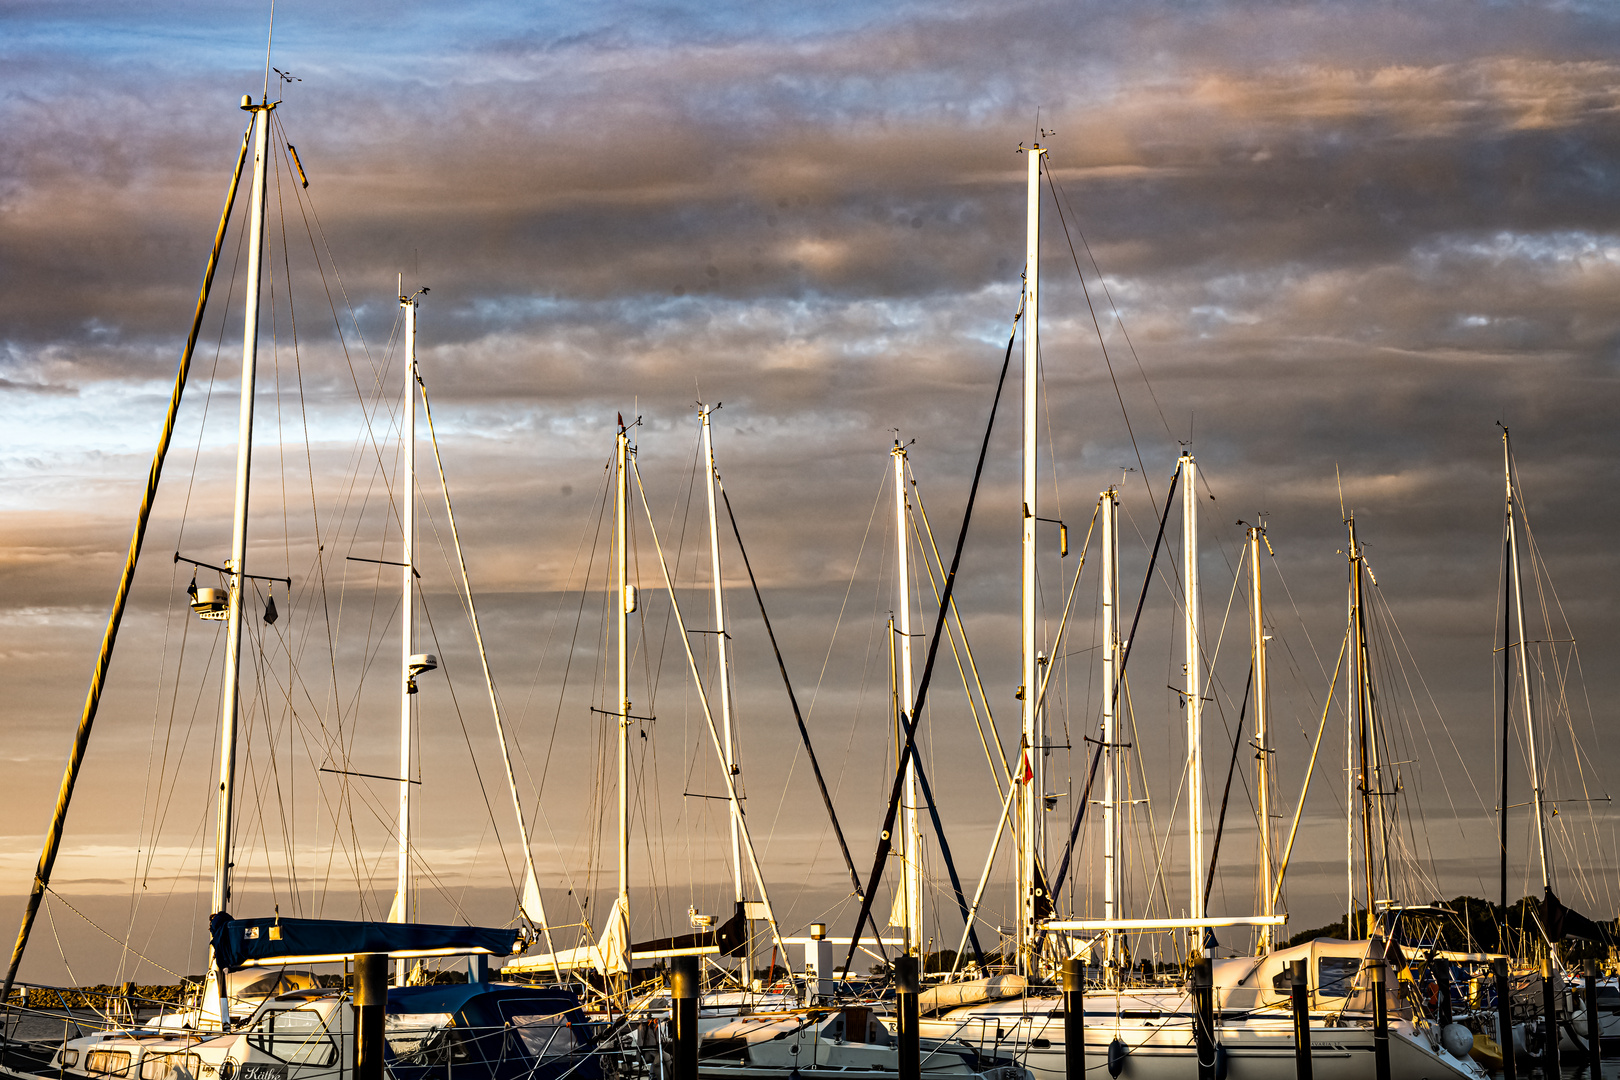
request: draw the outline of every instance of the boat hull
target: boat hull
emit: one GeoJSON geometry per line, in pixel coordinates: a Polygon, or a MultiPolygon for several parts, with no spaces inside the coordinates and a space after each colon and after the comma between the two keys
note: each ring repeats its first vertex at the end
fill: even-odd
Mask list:
{"type": "MultiPolygon", "coordinates": [[[[1198,1073],[1191,1018],[1185,1013],[1140,1020],[1120,1019],[1114,1014],[1088,1014],[1084,1041],[1087,1069],[1107,1063],[1111,1046],[1118,1040],[1123,1056],[1122,1076],[1150,1080],[1183,1080],[1198,1073]]],[[[925,1037],[961,1039],[984,1054],[1014,1058],[1038,1080],[1065,1080],[1067,1067],[1062,1018],[1042,1017],[1015,1024],[943,1018],[923,1022],[920,1029],[925,1037]]],[[[1291,1021],[1228,1021],[1217,1026],[1216,1040],[1229,1080],[1295,1080],[1295,1044],[1291,1021]]],[[[1312,1061],[1315,1080],[1362,1080],[1374,1074],[1374,1046],[1371,1026],[1324,1026],[1312,1026],[1312,1061]]],[[[1392,1080],[1480,1080],[1485,1075],[1475,1063],[1462,1061],[1431,1045],[1422,1033],[1392,1025],[1389,1042],[1392,1080]]]]}

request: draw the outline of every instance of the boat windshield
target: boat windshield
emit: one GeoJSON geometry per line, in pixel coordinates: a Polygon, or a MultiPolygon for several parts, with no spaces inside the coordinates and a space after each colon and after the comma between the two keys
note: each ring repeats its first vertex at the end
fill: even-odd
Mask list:
{"type": "Polygon", "coordinates": [[[1318,994],[1327,997],[1348,997],[1361,966],[1361,959],[1357,957],[1345,957],[1323,956],[1318,959],[1318,994]]]}

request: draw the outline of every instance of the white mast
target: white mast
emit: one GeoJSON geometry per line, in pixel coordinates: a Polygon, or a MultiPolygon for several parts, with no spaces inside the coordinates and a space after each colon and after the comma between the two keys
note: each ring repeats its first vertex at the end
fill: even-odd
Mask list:
{"type": "MultiPolygon", "coordinates": [[[[621,418],[616,438],[615,547],[618,591],[616,643],[616,661],[618,700],[617,794],[618,800],[618,887],[616,918],[622,918],[627,931],[629,924],[629,864],[630,858],[628,732],[630,717],[630,701],[628,695],[628,615],[635,610],[636,598],[628,580],[628,458],[630,451],[627,431],[621,418]]],[[[625,945],[626,989],[633,971],[628,937],[625,945]]]]}
{"type": "MultiPolygon", "coordinates": [[[[909,519],[906,486],[906,450],[897,436],[892,453],[894,471],[898,604],[896,695],[901,718],[910,719],[914,704],[911,646],[912,638],[908,529],[909,519]]],[[[914,756],[907,762],[903,802],[903,832],[902,855],[906,952],[920,957],[923,953],[922,916],[921,836],[918,823],[916,761],[914,756]]]]}
{"type": "MultiPolygon", "coordinates": [[[[225,666],[223,673],[219,786],[217,804],[214,876],[211,903],[213,913],[227,911],[231,900],[232,832],[236,730],[240,694],[239,679],[244,571],[246,551],[257,346],[265,207],[268,129],[272,104],[266,98],[256,107],[245,94],[240,107],[254,115],[254,170],[249,230],[248,276],[245,293],[242,368],[239,413],[239,433],[231,557],[227,564],[229,597],[225,666]]],[[[213,993],[206,995],[205,1012],[225,1027],[229,1018],[223,974],[215,957],[210,956],[209,977],[214,980],[213,993]]]]}
{"type": "Polygon", "coordinates": [[[1549,860],[1546,841],[1542,784],[1538,766],[1536,735],[1531,708],[1531,695],[1524,623],[1524,609],[1521,585],[1519,551],[1516,538],[1514,491],[1512,480],[1511,456],[1508,432],[1504,427],[1504,465],[1507,494],[1507,527],[1510,552],[1518,644],[1518,663],[1524,713],[1525,737],[1528,754],[1533,807],[1542,881],[1544,892],[1550,885],[1549,860]]]}
{"type": "MultiPolygon", "coordinates": [[[[1274,913],[1273,862],[1270,823],[1270,763],[1267,660],[1262,598],[1260,551],[1264,530],[1262,526],[1248,528],[1251,569],[1251,623],[1252,659],[1254,674],[1255,743],[1258,766],[1258,808],[1260,832],[1259,877],[1261,900],[1260,916],[1270,916],[1274,913]]],[[[1262,925],[1257,928],[1256,954],[1263,954],[1271,948],[1271,926],[1262,925]]]]}
{"type": "MultiPolygon", "coordinates": [[[[400,509],[402,528],[401,570],[402,618],[400,688],[400,731],[396,890],[388,922],[409,923],[410,788],[412,719],[414,627],[415,449],[416,306],[414,296],[405,296],[401,285],[399,299],[405,315],[404,382],[401,421],[402,457],[402,489],[400,509]]],[[[395,961],[395,985],[405,986],[408,964],[404,959],[395,961]]]]}
{"type": "MultiPolygon", "coordinates": [[[[1120,856],[1119,817],[1117,811],[1116,771],[1117,719],[1119,668],[1119,649],[1117,587],[1118,583],[1117,491],[1112,487],[1103,493],[1101,506],[1102,558],[1101,576],[1103,639],[1103,683],[1102,746],[1104,837],[1104,918],[1111,924],[1118,919],[1118,860],[1120,856]]],[[[1116,930],[1110,929],[1105,932],[1105,978],[1111,982],[1118,977],[1115,968],[1119,952],[1116,930]]]]}
{"type": "MultiPolygon", "coordinates": [[[[708,470],[707,493],[708,521],[711,545],[711,572],[722,712],[723,765],[734,777],[738,773],[728,658],[728,643],[717,522],[716,489],[718,478],[712,442],[711,409],[700,405],[700,415],[704,455],[708,470]]],[[[733,806],[729,817],[735,902],[740,912],[746,902],[741,847],[741,822],[733,806]]],[[[752,987],[751,937],[745,928],[745,939],[749,941],[742,955],[741,970],[743,987],[752,987]]]]}
{"type": "MultiPolygon", "coordinates": [[[[1200,621],[1201,600],[1197,526],[1197,466],[1193,455],[1189,452],[1181,455],[1183,520],[1183,556],[1185,587],[1185,645],[1184,658],[1189,809],[1189,861],[1190,895],[1189,916],[1195,920],[1205,917],[1205,879],[1203,829],[1202,701],[1203,697],[1200,621]]],[[[1190,932],[1189,952],[1200,956],[1204,945],[1202,931],[1195,927],[1190,932]]]]}
{"type": "Polygon", "coordinates": [[[1037,145],[1028,150],[1025,283],[1023,305],[1023,459],[1022,484],[1021,642],[1022,756],[1019,779],[1025,780],[1019,829],[1022,840],[1018,870],[1020,962],[1028,973],[1035,971],[1036,959],[1030,952],[1036,940],[1036,894],[1039,878],[1038,861],[1042,848],[1041,794],[1044,782],[1044,734],[1038,707],[1039,674],[1036,649],[1036,552],[1038,416],[1038,314],[1039,300],[1040,164],[1045,151],[1037,145]]]}

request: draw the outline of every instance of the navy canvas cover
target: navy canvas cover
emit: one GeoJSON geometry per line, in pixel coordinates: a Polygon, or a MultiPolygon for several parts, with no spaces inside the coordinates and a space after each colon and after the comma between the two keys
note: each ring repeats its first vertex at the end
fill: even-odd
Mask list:
{"type": "Polygon", "coordinates": [[[225,970],[234,970],[252,962],[294,957],[340,957],[363,953],[466,955],[481,954],[505,957],[514,953],[520,930],[448,925],[391,923],[274,917],[234,920],[224,911],[211,917],[210,928],[215,957],[225,970]]]}

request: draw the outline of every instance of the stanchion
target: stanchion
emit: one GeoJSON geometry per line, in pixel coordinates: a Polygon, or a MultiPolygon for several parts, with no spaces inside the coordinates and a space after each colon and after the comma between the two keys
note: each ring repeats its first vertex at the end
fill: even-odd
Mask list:
{"type": "Polygon", "coordinates": [[[1499,957],[1494,961],[1493,970],[1498,1012],[1498,1041],[1503,1057],[1503,1080],[1517,1080],[1516,1073],[1517,1062],[1513,1044],[1511,989],[1507,958],[1499,957]]]}
{"type": "Polygon", "coordinates": [[[1310,1031],[1308,961],[1302,959],[1291,962],[1291,993],[1295,1046],[1296,1080],[1312,1080],[1312,1057],[1310,1031]]]}
{"type": "Polygon", "coordinates": [[[698,1020],[700,989],[700,962],[697,956],[678,956],[671,959],[671,989],[673,1001],[674,1039],[674,1080],[698,1080],[698,1020]]]}
{"type": "Polygon", "coordinates": [[[1062,973],[1064,1004],[1065,1074],[1067,1080],[1084,1080],[1085,1064],[1083,995],[1084,961],[1077,957],[1071,957],[1064,962],[1062,973]]]}
{"type": "Polygon", "coordinates": [[[1211,962],[1207,956],[1194,962],[1191,973],[1191,986],[1194,1008],[1194,1042],[1197,1059],[1197,1072],[1199,1080],[1215,1080],[1216,1062],[1214,1030],[1212,971],[1211,962]]]}
{"type": "Polygon", "coordinates": [[[1371,961],[1374,1023],[1373,1038],[1376,1080],[1390,1080],[1391,1076],[1389,1049],[1389,1033],[1386,988],[1386,962],[1380,957],[1371,961]]]}
{"type": "Polygon", "coordinates": [[[921,1061],[919,1039],[919,1011],[918,996],[920,989],[918,958],[909,955],[897,957],[895,961],[896,988],[899,1023],[899,1080],[921,1080],[921,1061]]]}
{"type": "Polygon", "coordinates": [[[1601,1080],[1601,1041],[1599,1013],[1597,1007],[1597,968],[1595,960],[1585,961],[1584,974],[1585,1008],[1588,1046],[1588,1063],[1592,1080],[1601,1080]]]}
{"type": "Polygon", "coordinates": [[[1543,1020],[1543,1067],[1549,1076],[1558,1076],[1560,1067],[1559,1035],[1557,1012],[1557,969],[1549,958],[1541,961],[1543,1020]]]}
{"type": "Polygon", "coordinates": [[[384,953],[361,953],[354,956],[356,1032],[355,1080],[382,1080],[385,1074],[383,1041],[388,977],[388,956],[384,953]]]}

